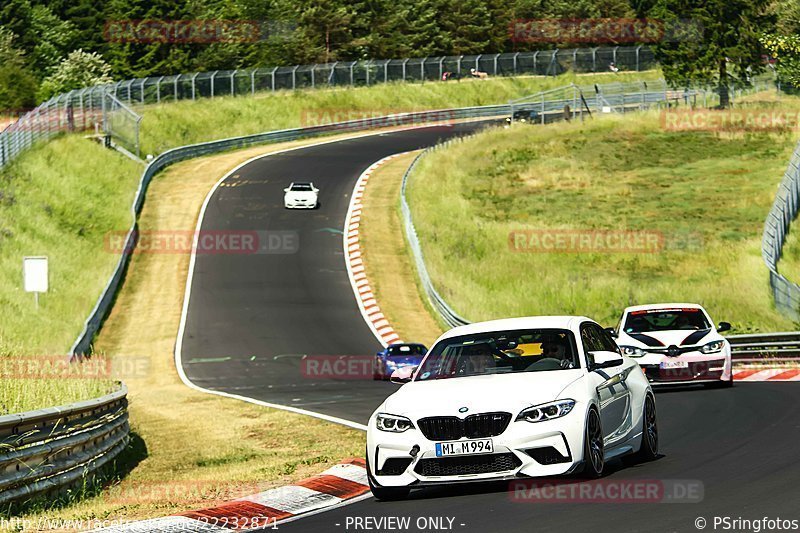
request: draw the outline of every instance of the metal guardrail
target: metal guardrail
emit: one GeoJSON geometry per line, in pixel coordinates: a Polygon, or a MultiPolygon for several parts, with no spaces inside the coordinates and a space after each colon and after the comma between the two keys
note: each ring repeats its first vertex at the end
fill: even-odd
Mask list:
{"type": "Polygon", "coordinates": [[[139,142],[130,138],[131,132],[138,129],[139,116],[131,109],[138,105],[208,97],[249,95],[258,92],[336,86],[366,86],[395,81],[413,81],[442,80],[445,72],[468,76],[471,68],[496,76],[537,75],[558,75],[568,71],[579,72],[606,72],[612,62],[624,71],[639,71],[655,67],[654,53],[642,45],[634,47],[605,47],[509,53],[360,61],[192,73],[127,80],[75,90],[54,97],[24,115],[0,133],[0,169],[39,140],[47,140],[64,131],[94,130],[118,137],[117,141],[136,154],[139,142]],[[113,130],[114,122],[123,120],[121,131],[113,130]],[[120,111],[117,118],[107,118],[112,111],[120,111]]]}
{"type": "Polygon", "coordinates": [[[420,242],[412,219],[409,205],[406,196],[407,183],[409,177],[422,157],[433,149],[428,149],[419,154],[403,175],[401,187],[401,207],[406,237],[413,256],[419,278],[430,303],[443,321],[451,327],[469,324],[469,321],[462,317],[452,309],[434,287],[426,267],[420,242]]]}
{"type": "Polygon", "coordinates": [[[755,362],[783,362],[796,361],[800,359],[800,332],[780,332],[773,333],[738,335],[732,335],[725,338],[731,343],[733,361],[742,363],[755,362]]]}
{"type": "Polygon", "coordinates": [[[121,383],[119,390],[100,398],[58,407],[43,409],[24,413],[0,416],[0,504],[22,500],[69,486],[76,482],[80,482],[115,458],[128,445],[129,431],[127,404],[127,387],[121,383]]]}

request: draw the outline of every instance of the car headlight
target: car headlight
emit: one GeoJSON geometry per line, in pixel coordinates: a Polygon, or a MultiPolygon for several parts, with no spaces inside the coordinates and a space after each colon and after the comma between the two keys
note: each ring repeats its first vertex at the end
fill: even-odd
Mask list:
{"type": "Polygon", "coordinates": [[[619,347],[623,355],[630,357],[636,358],[637,357],[641,357],[647,354],[647,352],[641,348],[632,346],[626,346],[620,345],[619,347]]]}
{"type": "Polygon", "coordinates": [[[572,410],[576,402],[571,399],[564,399],[527,408],[520,412],[516,419],[517,421],[538,422],[558,418],[566,415],[572,410]]]}
{"type": "Polygon", "coordinates": [[[415,428],[410,419],[400,416],[383,413],[378,413],[376,420],[376,425],[379,430],[390,432],[401,433],[409,429],[415,428]]]}
{"type": "Polygon", "coordinates": [[[724,340],[719,340],[708,343],[701,347],[700,351],[705,354],[715,353],[719,352],[724,348],[725,342],[724,340]]]}

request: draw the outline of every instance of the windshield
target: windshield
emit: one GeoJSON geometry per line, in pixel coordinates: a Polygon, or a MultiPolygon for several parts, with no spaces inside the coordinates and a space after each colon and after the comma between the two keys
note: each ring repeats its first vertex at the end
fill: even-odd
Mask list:
{"type": "Polygon", "coordinates": [[[680,309],[660,309],[636,311],[630,312],[625,322],[624,331],[630,333],[675,330],[703,330],[711,327],[703,312],[697,308],[684,308],[680,309]]]}
{"type": "Polygon", "coordinates": [[[417,381],[453,378],[480,375],[559,370],[579,367],[576,347],[572,333],[568,330],[554,329],[534,329],[481,333],[450,338],[440,341],[432,348],[417,374],[417,381]]]}
{"type": "Polygon", "coordinates": [[[388,352],[389,356],[400,356],[423,355],[426,353],[426,348],[421,345],[402,345],[398,346],[393,346],[389,347],[388,352]]]}
{"type": "Polygon", "coordinates": [[[292,191],[311,191],[313,187],[309,184],[303,183],[301,184],[294,184],[291,188],[292,191]]]}

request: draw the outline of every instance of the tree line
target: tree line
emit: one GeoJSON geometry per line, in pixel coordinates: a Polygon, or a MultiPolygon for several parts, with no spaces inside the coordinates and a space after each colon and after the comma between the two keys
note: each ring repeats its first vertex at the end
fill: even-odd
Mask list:
{"type": "Polygon", "coordinates": [[[800,15],[800,0],[297,0],[110,0],[101,3],[93,0],[4,0],[0,9],[0,110],[26,108],[60,92],[102,81],[188,72],[300,64],[345,60],[492,53],[584,46],[626,44],[613,34],[589,34],[594,41],[558,42],[558,35],[545,39],[530,33],[521,38],[515,34],[515,21],[580,21],[652,19],[674,28],[690,22],[698,35],[651,42],[669,80],[678,85],[694,79],[718,84],[722,80],[744,82],[764,67],[764,55],[769,52],[784,58],[784,67],[796,62],[790,51],[800,56],[800,41],[796,38],[800,15]],[[182,21],[183,27],[168,26],[169,21],[182,21]]]}

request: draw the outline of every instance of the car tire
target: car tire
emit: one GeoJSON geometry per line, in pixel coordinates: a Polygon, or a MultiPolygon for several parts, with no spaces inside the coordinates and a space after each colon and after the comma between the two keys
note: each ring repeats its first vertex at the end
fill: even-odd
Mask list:
{"type": "Polygon", "coordinates": [[[584,433],[584,462],[580,477],[591,479],[596,479],[603,476],[605,468],[603,436],[601,421],[598,411],[594,408],[590,408],[587,416],[584,433]]]}
{"type": "Polygon", "coordinates": [[[659,441],[657,419],[657,411],[655,401],[652,395],[648,394],[645,401],[642,419],[642,443],[639,450],[634,456],[638,461],[645,462],[655,460],[658,456],[658,449],[659,441]]]}
{"type": "Polygon", "coordinates": [[[385,368],[381,360],[376,360],[373,373],[373,380],[385,380],[385,368]],[[383,373],[378,369],[384,368],[383,373]]]}
{"type": "Polygon", "coordinates": [[[372,475],[370,469],[369,462],[367,459],[367,477],[370,490],[375,498],[380,501],[396,501],[405,499],[409,496],[411,489],[406,487],[383,487],[377,484],[372,475]]]}

